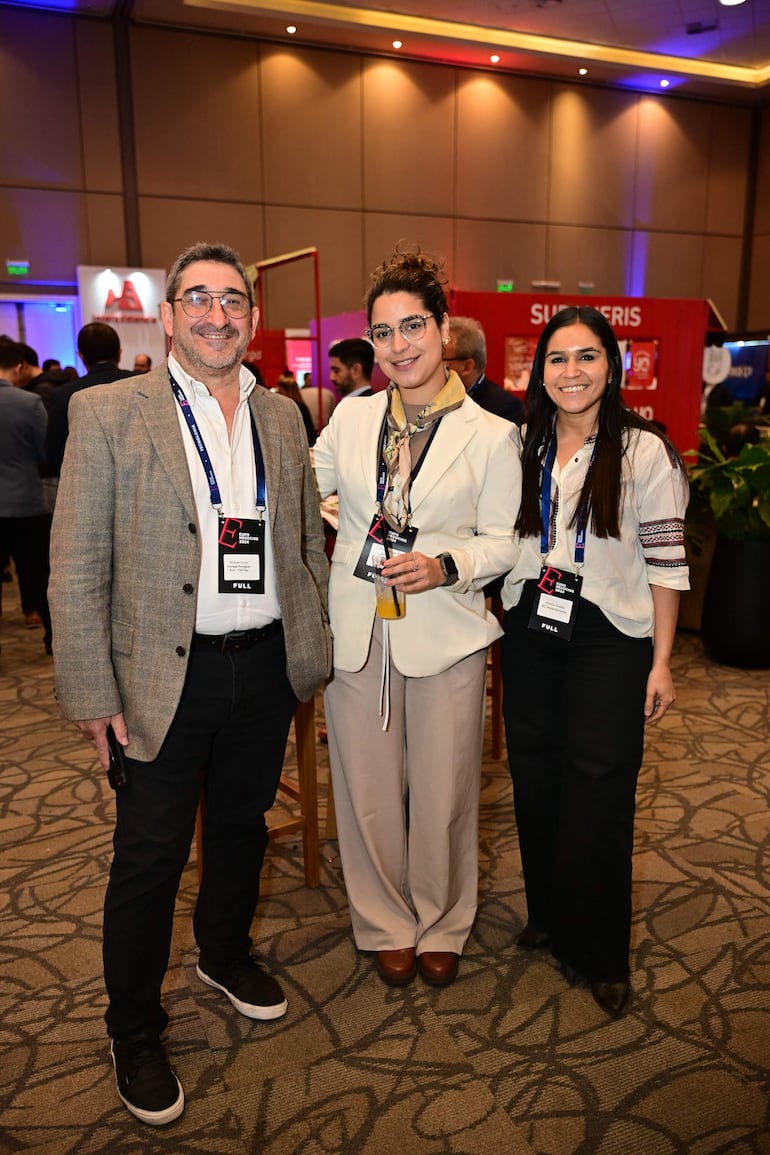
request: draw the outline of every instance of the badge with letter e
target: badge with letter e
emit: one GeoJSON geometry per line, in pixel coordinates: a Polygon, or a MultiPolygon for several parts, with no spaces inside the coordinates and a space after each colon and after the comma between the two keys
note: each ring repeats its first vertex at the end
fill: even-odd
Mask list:
{"type": "Polygon", "coordinates": [[[218,545],[219,579],[218,589],[220,593],[234,593],[244,595],[265,593],[264,563],[265,559],[265,525],[262,519],[220,517],[218,545]]]}
{"type": "Polygon", "coordinates": [[[553,566],[543,564],[537,584],[537,592],[528,624],[528,628],[543,634],[566,641],[570,640],[573,632],[582,580],[579,575],[561,570],[553,566]]]}

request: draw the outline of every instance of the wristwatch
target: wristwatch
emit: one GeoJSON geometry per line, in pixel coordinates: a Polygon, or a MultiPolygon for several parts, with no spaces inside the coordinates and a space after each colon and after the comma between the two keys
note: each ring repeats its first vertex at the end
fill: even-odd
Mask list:
{"type": "Polygon", "coordinates": [[[439,561],[444,578],[442,585],[445,587],[451,586],[457,583],[459,576],[457,565],[451,553],[447,552],[443,552],[437,556],[437,560],[439,561]]]}

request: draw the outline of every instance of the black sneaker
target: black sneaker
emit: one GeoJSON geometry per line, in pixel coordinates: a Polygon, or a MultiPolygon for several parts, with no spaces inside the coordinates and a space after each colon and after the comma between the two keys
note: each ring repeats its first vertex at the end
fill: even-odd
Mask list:
{"type": "Polygon", "coordinates": [[[141,1121],[154,1125],[161,1125],[171,1122],[180,1116],[184,1108],[184,1092],[176,1076],[170,1067],[159,1037],[151,1033],[139,1033],[123,1039],[112,1039],[111,1051],[119,1096],[129,1111],[141,1121]]]}
{"type": "Polygon", "coordinates": [[[200,961],[196,967],[197,976],[206,984],[223,992],[241,1014],[252,1019],[269,1020],[280,1018],[286,1013],[288,1004],[280,985],[254,958],[250,957],[243,962],[220,968],[210,968],[200,961]]]}

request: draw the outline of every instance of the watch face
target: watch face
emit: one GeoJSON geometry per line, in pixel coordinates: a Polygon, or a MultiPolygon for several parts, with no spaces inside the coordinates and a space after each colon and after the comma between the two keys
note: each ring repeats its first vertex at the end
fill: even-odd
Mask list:
{"type": "Polygon", "coordinates": [[[453,580],[458,576],[458,572],[456,564],[451,554],[444,553],[439,556],[440,563],[445,579],[449,580],[453,580]]]}

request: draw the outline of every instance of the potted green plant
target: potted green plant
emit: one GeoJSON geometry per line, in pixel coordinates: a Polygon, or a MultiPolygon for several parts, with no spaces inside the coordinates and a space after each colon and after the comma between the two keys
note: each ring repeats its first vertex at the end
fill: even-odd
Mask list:
{"type": "Polygon", "coordinates": [[[695,554],[706,545],[710,533],[716,538],[706,585],[701,621],[701,635],[707,654],[721,663],[749,668],[770,667],[770,438],[762,436],[769,423],[744,406],[734,405],[708,414],[708,422],[700,429],[701,445],[694,465],[690,468],[691,504],[687,520],[688,547],[695,554]]]}

